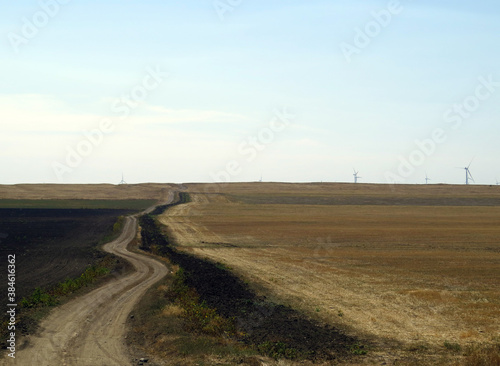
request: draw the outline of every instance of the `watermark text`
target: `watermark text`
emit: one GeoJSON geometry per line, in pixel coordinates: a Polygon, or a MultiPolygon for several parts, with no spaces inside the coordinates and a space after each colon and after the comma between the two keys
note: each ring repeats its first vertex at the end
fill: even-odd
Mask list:
{"type": "Polygon", "coordinates": [[[7,343],[8,357],[15,358],[16,350],[16,310],[17,306],[16,299],[16,260],[15,255],[8,255],[7,259],[8,263],[7,268],[7,275],[8,282],[7,297],[8,301],[7,306],[7,315],[8,321],[7,325],[8,335],[7,343]]]}

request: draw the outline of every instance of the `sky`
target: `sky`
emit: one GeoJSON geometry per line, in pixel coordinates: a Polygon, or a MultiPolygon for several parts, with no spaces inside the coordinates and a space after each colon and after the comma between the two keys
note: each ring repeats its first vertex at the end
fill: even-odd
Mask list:
{"type": "Polygon", "coordinates": [[[284,0],[272,1],[224,0],[187,1],[131,0],[17,0],[3,3],[0,15],[0,184],[31,183],[119,183],[122,176],[129,183],[156,182],[238,182],[242,181],[327,182],[352,182],[354,170],[359,171],[359,183],[425,183],[426,173],[430,183],[464,184],[467,165],[476,184],[495,184],[500,178],[500,3],[496,1],[455,1],[405,0],[378,1],[284,0]]]}

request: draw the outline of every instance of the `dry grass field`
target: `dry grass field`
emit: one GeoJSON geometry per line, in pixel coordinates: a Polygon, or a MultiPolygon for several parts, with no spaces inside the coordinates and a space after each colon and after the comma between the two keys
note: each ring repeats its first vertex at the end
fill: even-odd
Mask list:
{"type": "Polygon", "coordinates": [[[162,200],[167,196],[169,190],[175,185],[169,184],[161,184],[151,183],[149,184],[130,184],[122,185],[100,184],[67,184],[63,185],[47,184],[29,184],[7,185],[0,185],[0,199],[45,200],[49,200],[62,199],[67,200],[71,199],[102,200],[118,200],[147,199],[162,200]]]}
{"type": "Polygon", "coordinates": [[[254,183],[250,184],[208,185],[196,184],[186,185],[193,202],[170,209],[161,218],[180,246],[199,255],[225,263],[273,300],[292,305],[309,315],[360,336],[374,347],[369,360],[412,359],[411,355],[418,352],[448,363],[452,353],[473,344],[497,343],[500,339],[500,186],[400,186],[353,184],[278,184],[254,183]]]}

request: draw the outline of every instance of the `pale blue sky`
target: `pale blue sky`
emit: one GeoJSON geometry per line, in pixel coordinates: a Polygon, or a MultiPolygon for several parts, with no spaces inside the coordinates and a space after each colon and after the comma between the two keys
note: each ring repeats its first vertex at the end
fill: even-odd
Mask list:
{"type": "Polygon", "coordinates": [[[220,18],[213,5],[218,1],[91,1],[24,0],[2,4],[0,15],[0,104],[1,118],[0,183],[44,182],[65,183],[118,183],[123,172],[128,182],[166,182],[213,181],[228,175],[232,181],[254,181],[262,176],[265,181],[351,181],[353,167],[360,171],[361,182],[386,182],[395,175],[407,183],[423,183],[426,171],[433,183],[463,183],[465,172],[455,168],[472,162],[471,171],[477,183],[490,185],[500,178],[500,143],[500,4],[496,1],[365,1],[242,1],[220,18]],[[168,73],[158,85],[149,77],[149,89],[140,104],[127,104],[119,99],[142,85],[150,70],[168,73]],[[275,111],[285,107],[295,115],[288,126],[270,136],[268,130],[275,111]],[[112,120],[113,130],[93,145],[83,132],[96,129],[104,118],[112,120]],[[349,60],[343,52],[346,43],[356,48],[357,29],[374,32],[349,60]],[[414,142],[428,139],[440,128],[446,139],[427,152],[414,142]],[[67,155],[80,146],[90,148],[70,167],[67,155]],[[382,27],[373,14],[387,14],[392,5],[398,9],[382,27]],[[466,119],[452,108],[470,102],[466,119]],[[255,136],[259,146],[250,143],[255,136]]]}

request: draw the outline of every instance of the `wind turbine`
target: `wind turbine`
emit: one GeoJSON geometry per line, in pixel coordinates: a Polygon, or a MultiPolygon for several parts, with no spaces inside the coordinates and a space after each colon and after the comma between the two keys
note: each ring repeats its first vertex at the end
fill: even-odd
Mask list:
{"type": "Polygon", "coordinates": [[[122,174],[122,178],[119,184],[121,184],[119,185],[127,184],[124,179],[123,172],[122,174]]]}
{"type": "Polygon", "coordinates": [[[354,183],[358,183],[358,179],[362,178],[363,177],[359,177],[359,175],[358,177],[359,171],[358,172],[354,169],[353,168],[354,174],[353,173],[354,179],[354,183]]]}
{"type": "Polygon", "coordinates": [[[425,180],[427,185],[428,183],[428,181],[432,180],[429,178],[428,177],[426,172],[426,175],[425,180]]]}
{"type": "Polygon", "coordinates": [[[472,162],[472,159],[471,161],[467,167],[463,168],[458,168],[461,169],[465,169],[466,179],[466,183],[464,184],[468,185],[470,179],[473,182],[475,182],[473,178],[471,172],[470,174],[470,169],[469,169],[472,162]]]}

